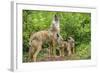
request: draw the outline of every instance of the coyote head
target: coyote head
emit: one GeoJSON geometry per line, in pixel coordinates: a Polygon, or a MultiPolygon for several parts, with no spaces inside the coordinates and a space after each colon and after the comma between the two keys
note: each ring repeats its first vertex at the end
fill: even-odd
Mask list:
{"type": "Polygon", "coordinates": [[[51,25],[51,30],[58,32],[60,32],[60,23],[59,18],[56,14],[53,18],[51,25]]]}

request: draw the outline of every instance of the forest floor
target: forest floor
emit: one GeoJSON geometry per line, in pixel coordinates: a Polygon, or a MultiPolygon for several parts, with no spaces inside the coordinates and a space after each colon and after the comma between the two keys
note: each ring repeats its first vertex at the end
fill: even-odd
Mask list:
{"type": "MultiPolygon", "coordinates": [[[[46,61],[44,62],[48,61],[46,62],[51,61],[61,61],[74,60],[84,60],[86,59],[81,59],[80,56],[79,56],[75,53],[75,54],[70,55],[72,56],[63,56],[65,57],[60,56],[52,57],[48,57],[48,55],[46,54],[42,56],[38,56],[37,58],[37,62],[42,62],[46,61]]],[[[23,62],[25,63],[30,62],[28,59],[28,54],[24,54],[23,62]]],[[[88,57],[87,59],[89,59],[88,57]]]]}

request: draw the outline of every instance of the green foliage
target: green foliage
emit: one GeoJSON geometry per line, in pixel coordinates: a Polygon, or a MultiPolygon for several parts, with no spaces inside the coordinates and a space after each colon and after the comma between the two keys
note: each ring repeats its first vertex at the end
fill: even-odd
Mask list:
{"type": "Polygon", "coordinates": [[[80,58],[81,59],[90,59],[91,57],[91,48],[89,44],[82,44],[76,47],[76,53],[80,58]]]}
{"type": "Polygon", "coordinates": [[[91,35],[91,15],[90,13],[86,13],[72,12],[57,12],[43,11],[39,11],[27,10],[23,10],[23,52],[28,52],[29,44],[28,46],[29,38],[32,32],[36,32],[41,30],[45,30],[49,28],[50,27],[53,16],[56,14],[60,17],[60,29],[61,29],[60,33],[62,37],[66,40],[69,37],[67,36],[72,36],[75,40],[76,47],[76,51],[77,55],[81,58],[79,59],[90,58],[91,54],[90,56],[91,47],[90,49],[91,35]]]}

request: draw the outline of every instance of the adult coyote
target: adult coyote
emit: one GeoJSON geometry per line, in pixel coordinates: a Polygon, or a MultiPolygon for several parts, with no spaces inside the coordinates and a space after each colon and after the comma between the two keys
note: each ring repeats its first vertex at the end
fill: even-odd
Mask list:
{"type": "Polygon", "coordinates": [[[59,25],[60,27],[59,23],[60,25],[59,18],[56,14],[53,18],[50,28],[48,30],[44,30],[33,33],[30,37],[29,42],[30,47],[29,50],[29,58],[33,61],[35,62],[37,58],[38,53],[43,49],[42,47],[43,43],[48,42],[49,44],[49,48],[47,49],[50,49],[50,53],[49,51],[51,57],[52,54],[52,52],[54,57],[56,55],[55,48],[57,44],[58,41],[57,41],[59,37],[60,28],[59,25]]]}

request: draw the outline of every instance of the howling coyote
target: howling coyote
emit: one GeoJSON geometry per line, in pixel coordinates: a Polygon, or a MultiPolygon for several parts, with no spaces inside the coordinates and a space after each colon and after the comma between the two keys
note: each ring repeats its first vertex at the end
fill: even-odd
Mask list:
{"type": "Polygon", "coordinates": [[[29,58],[33,61],[35,62],[37,58],[37,56],[39,53],[43,48],[42,49],[43,42],[44,44],[47,40],[48,41],[49,46],[48,50],[51,50],[49,52],[49,56],[51,56],[53,52],[53,56],[55,57],[56,53],[55,48],[58,42],[59,43],[58,39],[61,37],[59,37],[60,35],[59,36],[60,29],[60,25],[59,18],[56,14],[53,18],[50,28],[48,30],[44,30],[33,33],[30,37],[29,42],[30,47],[29,50],[29,58]]]}

